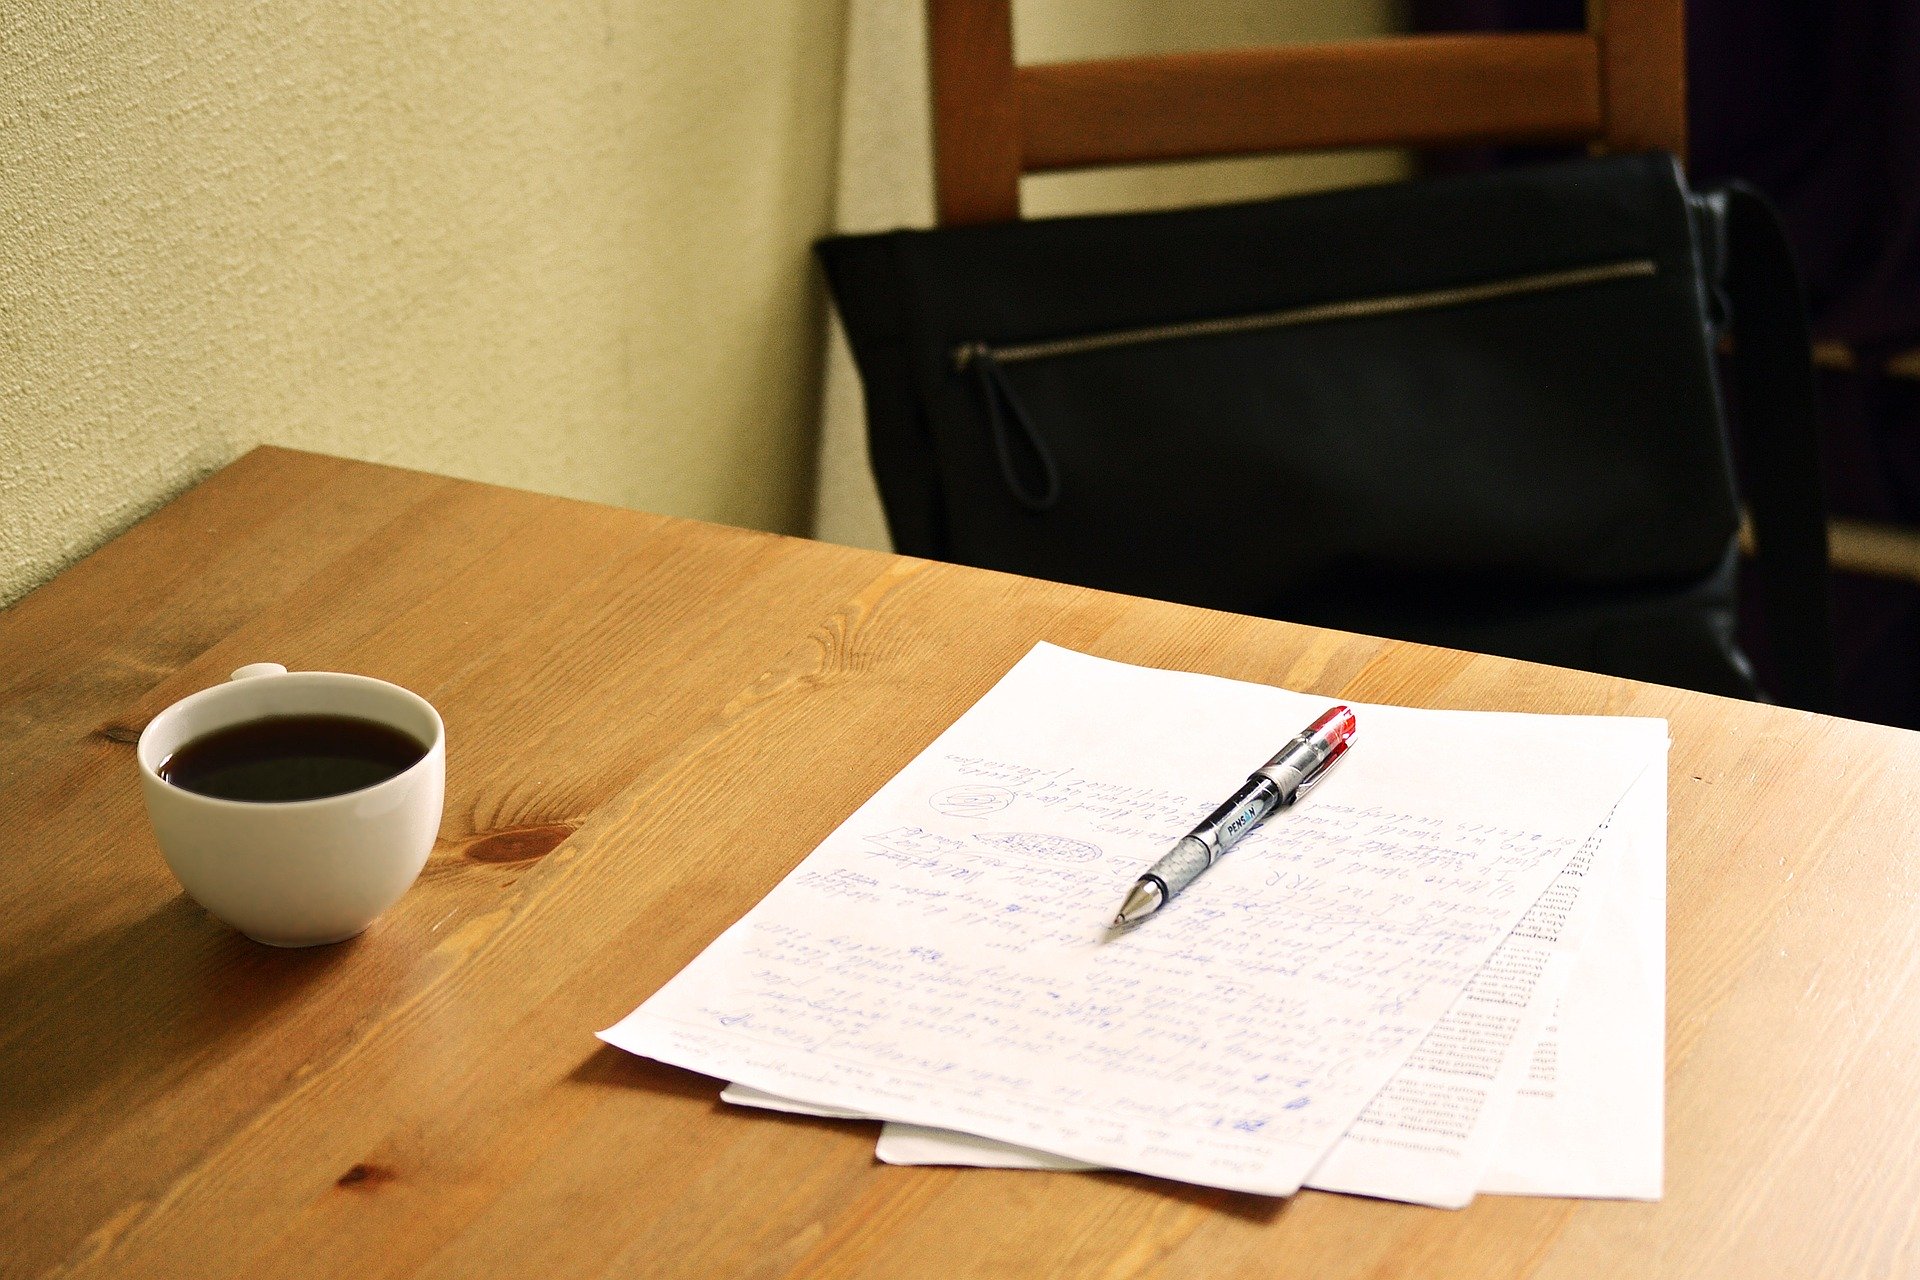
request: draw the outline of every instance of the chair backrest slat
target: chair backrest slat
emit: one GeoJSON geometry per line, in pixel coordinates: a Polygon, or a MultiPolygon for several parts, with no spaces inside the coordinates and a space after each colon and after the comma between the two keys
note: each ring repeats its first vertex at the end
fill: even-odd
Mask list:
{"type": "Polygon", "coordinates": [[[939,212],[943,226],[1017,220],[1020,175],[1032,172],[1215,156],[1389,145],[1434,146],[1492,143],[1589,142],[1614,152],[1659,149],[1685,153],[1683,0],[1606,0],[1588,32],[1421,36],[1014,67],[1010,0],[928,0],[939,212]]]}
{"type": "Polygon", "coordinates": [[[1022,67],[1016,77],[1023,168],[1028,172],[1195,157],[1322,148],[1519,141],[1586,140],[1601,130],[1598,41],[1586,34],[1483,37],[1442,36],[1022,67]],[[1283,108],[1293,102],[1318,104],[1309,114],[1283,108]]]}

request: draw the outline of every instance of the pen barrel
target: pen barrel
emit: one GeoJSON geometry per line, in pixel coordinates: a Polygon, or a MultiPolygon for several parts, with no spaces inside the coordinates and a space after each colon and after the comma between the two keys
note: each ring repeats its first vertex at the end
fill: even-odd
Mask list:
{"type": "Polygon", "coordinates": [[[1148,869],[1147,876],[1159,880],[1165,891],[1164,900],[1170,900],[1208,869],[1218,855],[1216,849],[1192,835],[1183,838],[1148,869]]]}
{"type": "Polygon", "coordinates": [[[1347,749],[1355,728],[1352,712],[1342,705],[1329,710],[1304,732],[1290,741],[1237,791],[1148,869],[1114,921],[1118,925],[1144,918],[1180,892],[1274,810],[1288,806],[1314,785],[1347,749]],[[1149,890],[1149,882],[1158,882],[1158,891],[1149,890]]]}
{"type": "Polygon", "coordinates": [[[1281,793],[1273,780],[1257,772],[1248,778],[1244,785],[1203,820],[1187,838],[1198,839],[1210,846],[1215,859],[1235,843],[1271,812],[1281,798],[1281,793]]]}
{"type": "Polygon", "coordinates": [[[1290,806],[1318,775],[1337,752],[1336,745],[1322,738],[1303,735],[1291,741],[1253,776],[1269,780],[1278,791],[1277,807],[1290,806]]]}
{"type": "Polygon", "coordinates": [[[1268,764],[1256,775],[1270,781],[1278,793],[1275,808],[1290,806],[1303,790],[1308,771],[1295,764],[1268,764]]]}
{"type": "Polygon", "coordinates": [[[1276,807],[1281,795],[1273,781],[1256,773],[1231,797],[1212,812],[1182,840],[1195,842],[1208,852],[1208,865],[1244,836],[1276,807]]]}
{"type": "Polygon", "coordinates": [[[1337,706],[1330,709],[1304,731],[1285,744],[1254,776],[1268,778],[1280,792],[1276,807],[1288,807],[1322,778],[1328,769],[1349,747],[1356,729],[1354,714],[1346,706],[1337,706]]]}

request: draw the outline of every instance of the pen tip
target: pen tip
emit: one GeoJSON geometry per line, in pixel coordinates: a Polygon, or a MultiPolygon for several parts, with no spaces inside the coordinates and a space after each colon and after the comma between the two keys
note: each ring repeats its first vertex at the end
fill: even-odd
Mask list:
{"type": "Polygon", "coordinates": [[[1151,879],[1143,879],[1134,885],[1112,923],[1111,928],[1124,928],[1156,912],[1164,903],[1163,893],[1158,883],[1151,879]]]}

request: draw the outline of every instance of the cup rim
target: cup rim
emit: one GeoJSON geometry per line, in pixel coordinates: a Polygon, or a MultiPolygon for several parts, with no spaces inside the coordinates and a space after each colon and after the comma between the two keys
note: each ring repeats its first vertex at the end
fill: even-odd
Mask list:
{"type": "MultiPolygon", "coordinates": [[[[356,801],[402,784],[431,761],[444,747],[445,725],[436,708],[424,698],[405,687],[379,678],[355,673],[324,671],[284,671],[273,674],[225,681],[202,688],[169,704],[149,720],[136,742],[136,763],[144,778],[167,791],[197,802],[244,811],[274,811],[303,810],[344,802],[356,801]],[[156,727],[179,711],[223,695],[224,691],[245,685],[253,679],[274,680],[303,677],[322,677],[379,686],[409,701],[426,714],[433,728],[432,738],[418,760],[390,777],[372,785],[330,795],[301,800],[239,800],[208,795],[168,782],[148,760],[147,742],[156,727]]],[[[390,721],[381,721],[394,728],[390,721]]]]}

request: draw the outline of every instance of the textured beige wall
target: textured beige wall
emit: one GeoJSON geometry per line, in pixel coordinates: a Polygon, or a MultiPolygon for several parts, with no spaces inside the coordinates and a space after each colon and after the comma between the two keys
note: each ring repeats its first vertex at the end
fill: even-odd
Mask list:
{"type": "Polygon", "coordinates": [[[280,443],[572,495],[783,530],[805,523],[821,317],[805,247],[830,218],[843,0],[762,0],[736,5],[664,0],[355,0],[342,4],[174,4],[20,0],[0,6],[0,603],[11,599],[258,441],[280,443]]]}

